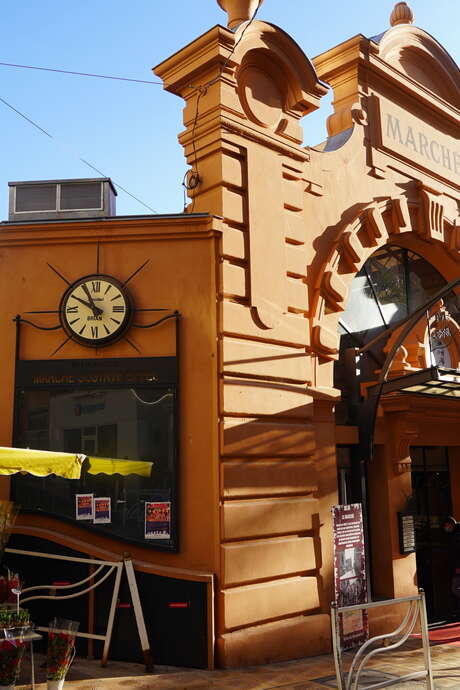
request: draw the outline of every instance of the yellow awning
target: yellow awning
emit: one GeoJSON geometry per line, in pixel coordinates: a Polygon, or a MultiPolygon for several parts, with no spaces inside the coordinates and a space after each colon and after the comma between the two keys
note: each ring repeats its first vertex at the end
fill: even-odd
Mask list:
{"type": "Polygon", "coordinates": [[[36,476],[43,477],[53,474],[70,479],[80,479],[82,466],[85,456],[76,454],[28,449],[0,447],[0,475],[11,475],[20,472],[26,472],[36,476]]]}
{"type": "Polygon", "coordinates": [[[153,464],[152,462],[145,462],[93,457],[88,458],[90,465],[88,473],[95,475],[100,473],[109,474],[107,475],[118,474],[124,476],[132,475],[132,474],[144,477],[150,477],[153,464]]]}

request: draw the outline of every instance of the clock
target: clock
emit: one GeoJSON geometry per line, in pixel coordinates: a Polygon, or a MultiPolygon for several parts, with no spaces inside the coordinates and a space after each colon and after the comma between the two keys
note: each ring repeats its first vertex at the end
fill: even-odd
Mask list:
{"type": "Polygon", "coordinates": [[[101,347],[112,343],[120,339],[126,332],[130,325],[133,312],[132,300],[124,284],[109,275],[99,274],[92,274],[81,278],[70,285],[62,296],[59,311],[62,326],[70,338],[83,345],[91,347],[101,347]]]}

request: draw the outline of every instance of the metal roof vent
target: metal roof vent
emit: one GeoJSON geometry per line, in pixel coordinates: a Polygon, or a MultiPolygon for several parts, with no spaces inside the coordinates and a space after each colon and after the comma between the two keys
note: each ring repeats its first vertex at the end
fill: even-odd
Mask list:
{"type": "Polygon", "coordinates": [[[115,216],[115,212],[117,192],[109,178],[88,178],[84,179],[9,182],[9,221],[18,221],[25,222],[41,220],[94,218],[115,216]]]}

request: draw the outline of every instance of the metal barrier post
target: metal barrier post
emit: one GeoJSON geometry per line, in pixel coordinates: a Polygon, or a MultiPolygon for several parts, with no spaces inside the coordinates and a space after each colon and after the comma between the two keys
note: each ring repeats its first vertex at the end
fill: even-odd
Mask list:
{"type": "Polygon", "coordinates": [[[426,602],[424,590],[420,589],[419,591],[420,595],[420,600],[419,604],[420,610],[421,632],[422,638],[425,666],[427,670],[427,686],[428,690],[434,690],[434,684],[432,672],[432,667],[430,649],[430,644],[428,632],[428,623],[426,611],[426,602]]]}
{"type": "Polygon", "coordinates": [[[341,659],[341,648],[340,633],[339,618],[337,612],[337,606],[334,601],[331,605],[331,617],[332,639],[333,653],[336,676],[338,690],[344,690],[343,680],[343,673],[341,659]]]}
{"type": "Polygon", "coordinates": [[[152,672],[154,668],[146,627],[139,595],[133,564],[131,558],[128,557],[124,559],[126,573],[130,590],[135,616],[141,647],[143,652],[146,669],[147,672],[152,672]]]}
{"type": "MultiPolygon", "coordinates": [[[[139,636],[146,663],[146,671],[152,670],[153,666],[147,634],[132,561],[128,558],[122,561],[104,561],[96,559],[67,556],[8,548],[6,552],[19,555],[69,562],[86,564],[91,567],[88,576],[78,582],[62,585],[54,585],[52,589],[56,593],[48,595],[36,593],[31,596],[28,594],[42,590],[50,591],[50,585],[40,585],[28,587],[22,590],[21,604],[38,599],[53,600],[64,600],[76,598],[88,593],[90,594],[116,571],[115,579],[106,631],[103,635],[94,633],[90,624],[88,632],[79,631],[74,634],[78,637],[105,642],[104,643],[101,665],[106,667],[108,658],[121,579],[125,567],[131,593],[139,636]],[[79,590],[69,594],[61,593],[81,587],[79,590]]],[[[38,625],[37,630],[47,632],[49,628],[38,625]]]]}
{"type": "Polygon", "coordinates": [[[424,592],[420,590],[418,595],[410,597],[338,607],[335,603],[331,605],[331,616],[332,640],[337,684],[338,690],[356,690],[363,687],[360,683],[360,676],[368,662],[378,654],[390,652],[398,648],[407,641],[414,629],[418,618],[421,624],[424,665],[425,670],[402,676],[396,679],[371,684],[366,686],[366,690],[382,688],[408,680],[426,678],[426,684],[427,690],[434,690],[428,631],[424,592]],[[343,671],[341,642],[340,635],[340,615],[345,612],[360,611],[379,607],[392,606],[396,604],[408,604],[408,609],[400,625],[393,631],[369,639],[356,650],[348,674],[343,671]],[[371,647],[380,642],[380,646],[371,647]]]}
{"type": "Polygon", "coordinates": [[[113,592],[106,633],[101,663],[101,667],[106,667],[113,628],[115,614],[119,591],[122,572],[122,568],[120,566],[117,570],[117,572],[113,592]]]}

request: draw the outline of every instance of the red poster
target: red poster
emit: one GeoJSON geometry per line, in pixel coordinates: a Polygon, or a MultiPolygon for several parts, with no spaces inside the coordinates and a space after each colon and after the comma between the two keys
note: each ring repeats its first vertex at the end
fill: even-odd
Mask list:
{"type": "Polygon", "coordinates": [[[145,502],[145,539],[170,539],[171,535],[171,502],[145,502]]]}
{"type": "Polygon", "coordinates": [[[94,497],[94,511],[93,520],[94,524],[102,524],[111,522],[111,497],[94,497]]]}
{"type": "MultiPolygon", "coordinates": [[[[335,600],[339,607],[349,606],[367,602],[367,588],[365,555],[362,512],[361,504],[333,506],[334,552],[334,568],[335,600]]],[[[361,645],[368,639],[368,616],[365,610],[340,613],[339,620],[342,644],[342,649],[347,649],[361,645]]]]}
{"type": "Polygon", "coordinates": [[[75,494],[76,506],[76,520],[93,520],[93,494],[75,494]]]}

